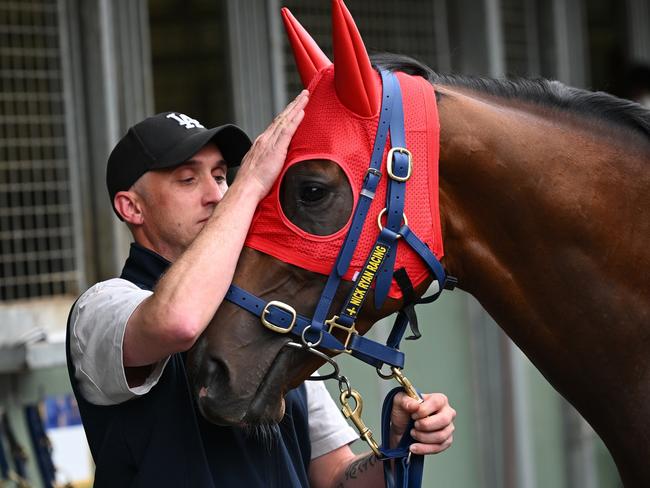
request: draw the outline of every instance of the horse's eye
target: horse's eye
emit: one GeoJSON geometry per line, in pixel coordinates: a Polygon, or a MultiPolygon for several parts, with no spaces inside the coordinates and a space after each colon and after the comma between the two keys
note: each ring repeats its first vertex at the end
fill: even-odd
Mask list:
{"type": "Polygon", "coordinates": [[[304,204],[313,204],[318,202],[326,196],[327,190],[320,186],[311,183],[305,185],[300,188],[299,197],[300,202],[304,204]]]}

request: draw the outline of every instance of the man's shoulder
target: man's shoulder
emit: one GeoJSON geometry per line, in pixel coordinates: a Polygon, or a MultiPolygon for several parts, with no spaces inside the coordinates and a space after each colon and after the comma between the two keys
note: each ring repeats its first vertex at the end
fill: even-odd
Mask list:
{"type": "Polygon", "coordinates": [[[85,307],[91,304],[100,304],[104,302],[113,302],[121,300],[129,300],[130,297],[140,296],[145,297],[151,294],[151,292],[140,288],[133,283],[122,278],[112,278],[95,284],[89,288],[81,295],[73,306],[73,310],[77,310],[85,307]]]}
{"type": "Polygon", "coordinates": [[[108,293],[132,290],[141,290],[138,286],[128,280],[121,278],[112,278],[107,280],[96,283],[86,290],[80,297],[80,299],[86,297],[97,294],[108,293]]]}

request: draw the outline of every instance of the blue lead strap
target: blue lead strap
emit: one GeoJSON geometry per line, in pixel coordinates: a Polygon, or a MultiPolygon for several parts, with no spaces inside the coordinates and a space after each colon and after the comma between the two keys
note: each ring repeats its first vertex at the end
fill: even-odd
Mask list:
{"type": "Polygon", "coordinates": [[[384,460],[383,469],[387,488],[419,488],[422,483],[424,463],[424,456],[410,453],[409,446],[415,442],[410,432],[414,425],[414,419],[410,420],[400,441],[395,448],[389,448],[388,443],[390,438],[391,416],[392,407],[395,395],[404,389],[396,386],[385,398],[382,409],[382,421],[381,425],[382,443],[380,450],[384,460]],[[394,464],[394,470],[391,470],[391,464],[390,459],[394,464]]]}

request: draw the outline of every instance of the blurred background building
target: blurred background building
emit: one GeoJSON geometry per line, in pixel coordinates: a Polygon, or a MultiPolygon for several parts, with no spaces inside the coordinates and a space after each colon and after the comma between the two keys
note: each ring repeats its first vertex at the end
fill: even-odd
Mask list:
{"type": "MultiPolygon", "coordinates": [[[[24,407],[37,405],[53,442],[59,483],[74,481],[77,486],[88,485],[92,476],[91,462],[70,399],[63,345],[66,314],[75,297],[92,283],[118,274],[128,250],[129,234],[113,214],[105,191],[104,170],[110,149],[128,127],[145,116],[164,110],[181,111],[211,126],[234,121],[255,137],[300,88],[279,16],[280,6],[289,6],[327,53],[331,55],[329,0],[149,0],[0,0],[0,414],[0,454],[9,453],[7,467],[15,471],[10,450],[16,443],[26,451],[23,475],[35,486],[45,486],[30,434],[34,431],[24,407]]],[[[472,298],[458,290],[422,311],[423,339],[406,345],[408,373],[422,391],[445,391],[458,411],[455,445],[447,452],[427,461],[425,486],[462,488],[621,487],[613,462],[595,434],[503,334],[472,298]]],[[[412,55],[441,72],[496,76],[544,77],[640,100],[649,93],[650,37],[650,0],[346,0],[370,49],[412,55]]],[[[363,392],[368,423],[376,425],[383,391],[389,389],[365,366],[344,360],[353,383],[363,392]]],[[[371,334],[386,334],[380,325],[371,334]]],[[[6,473],[0,458],[0,480],[6,473]]]]}

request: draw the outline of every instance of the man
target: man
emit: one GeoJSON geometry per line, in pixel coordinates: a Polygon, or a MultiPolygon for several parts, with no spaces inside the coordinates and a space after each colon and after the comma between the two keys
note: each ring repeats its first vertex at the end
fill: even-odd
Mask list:
{"type": "MultiPolygon", "coordinates": [[[[68,326],[68,366],[96,467],[95,486],[323,486],[377,486],[383,483],[382,465],[372,456],[355,457],[347,445],[356,438],[320,382],[308,382],[287,395],[287,413],[278,427],[269,429],[266,441],[242,429],[209,425],[196,411],[185,376],[183,356],[206,327],[226,294],[257,203],[267,194],[281,170],[290,141],[304,114],[308,93],[304,90],[251,145],[244,133],[233,125],[206,130],[199,122],[183,114],[169,112],[150,117],[132,127],[112,151],[107,168],[107,185],[115,213],[129,226],[135,240],[121,278],[99,283],[83,294],[72,309],[68,326]],[[226,183],[227,167],[241,162],[238,174],[230,189],[226,183]]],[[[394,402],[392,438],[399,439],[411,415],[416,418],[413,451],[422,454],[439,452],[451,445],[454,413],[443,394],[432,394],[419,403],[402,395],[394,402]]]]}

